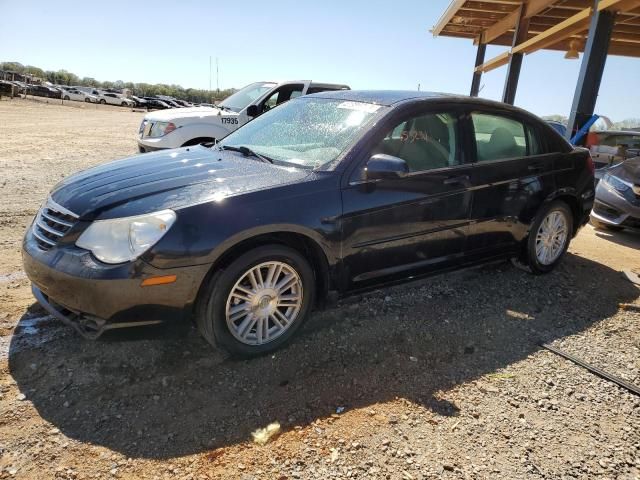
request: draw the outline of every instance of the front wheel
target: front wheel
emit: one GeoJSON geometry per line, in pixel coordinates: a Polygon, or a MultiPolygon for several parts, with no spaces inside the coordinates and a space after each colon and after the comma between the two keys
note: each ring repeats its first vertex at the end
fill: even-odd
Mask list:
{"type": "Polygon", "coordinates": [[[289,341],[309,315],[314,302],[315,282],[313,270],[307,261],[297,250],[281,245],[271,245],[255,248],[240,256],[224,269],[215,273],[203,288],[196,316],[197,327],[207,341],[226,350],[235,356],[250,357],[265,354],[279,348],[289,341]]]}
{"type": "Polygon", "coordinates": [[[84,100],[86,103],[90,103],[90,99],[89,98],[85,98],[84,100]]]}
{"type": "Polygon", "coordinates": [[[98,102],[101,104],[105,105],[106,103],[107,102],[103,99],[102,99],[98,102]]]}
{"type": "Polygon", "coordinates": [[[550,272],[560,263],[568,247],[573,231],[573,215],[567,204],[561,201],[555,201],[540,210],[533,223],[526,244],[525,259],[533,274],[541,274],[550,272]]]}
{"type": "Polygon", "coordinates": [[[70,99],[70,97],[68,96],[64,96],[64,100],[69,101],[70,99]]]}

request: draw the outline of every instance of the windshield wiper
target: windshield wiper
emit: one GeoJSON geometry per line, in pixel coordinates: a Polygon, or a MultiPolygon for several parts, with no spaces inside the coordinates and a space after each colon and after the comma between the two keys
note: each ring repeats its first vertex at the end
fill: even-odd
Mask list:
{"type": "Polygon", "coordinates": [[[265,163],[269,163],[274,164],[273,160],[267,157],[257,153],[245,146],[239,146],[223,145],[219,147],[223,150],[233,151],[241,153],[247,157],[251,156],[257,158],[265,163]]]}
{"type": "Polygon", "coordinates": [[[225,111],[234,112],[231,108],[221,104],[217,104],[219,105],[215,105],[215,107],[225,111]]]}

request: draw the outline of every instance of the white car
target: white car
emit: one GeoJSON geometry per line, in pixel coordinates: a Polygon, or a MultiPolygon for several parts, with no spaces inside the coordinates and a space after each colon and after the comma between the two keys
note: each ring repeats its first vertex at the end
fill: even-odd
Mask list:
{"type": "Polygon", "coordinates": [[[98,99],[96,96],[80,90],[74,89],[63,89],[62,95],[64,100],[83,101],[89,103],[97,103],[98,99]]]}
{"type": "Polygon", "coordinates": [[[139,151],[143,153],[157,150],[182,147],[220,140],[233,131],[267,110],[298,96],[325,91],[348,90],[349,86],[336,84],[314,83],[310,81],[291,81],[287,82],[259,82],[253,83],[239,90],[214,107],[204,106],[154,111],[146,114],[140,126],[138,143],[139,151]]]}
{"type": "Polygon", "coordinates": [[[135,107],[135,102],[121,95],[107,92],[103,92],[98,94],[98,103],[104,104],[119,105],[125,107],[135,107]]]}

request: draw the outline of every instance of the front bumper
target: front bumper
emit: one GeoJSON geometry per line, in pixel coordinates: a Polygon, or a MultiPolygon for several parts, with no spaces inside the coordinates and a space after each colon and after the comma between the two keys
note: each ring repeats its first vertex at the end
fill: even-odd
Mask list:
{"type": "Polygon", "coordinates": [[[630,199],[615,191],[610,187],[601,182],[597,185],[595,202],[591,215],[597,220],[603,223],[615,226],[635,228],[640,228],[640,199],[631,191],[626,192],[630,199]]]}
{"type": "Polygon", "coordinates": [[[153,139],[139,139],[137,143],[138,143],[138,149],[140,153],[146,153],[161,150],[172,148],[173,147],[163,146],[156,142],[152,142],[153,139]]]}
{"type": "Polygon", "coordinates": [[[85,337],[95,338],[107,329],[144,325],[182,319],[190,316],[199,288],[209,269],[209,265],[164,269],[158,269],[141,260],[119,265],[108,265],[98,261],[88,252],[72,245],[58,246],[46,251],[39,249],[29,229],[23,243],[23,262],[25,271],[32,284],[33,293],[38,301],[50,314],[75,328],[85,337]],[[164,275],[176,275],[176,282],[168,284],[142,287],[141,282],[146,278],[164,275]]]}

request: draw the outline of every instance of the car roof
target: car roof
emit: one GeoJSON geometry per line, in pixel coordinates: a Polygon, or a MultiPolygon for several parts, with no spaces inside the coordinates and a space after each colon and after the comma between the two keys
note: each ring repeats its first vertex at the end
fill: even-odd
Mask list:
{"type": "Polygon", "coordinates": [[[330,91],[322,92],[306,96],[300,98],[308,98],[312,97],[369,103],[385,106],[391,106],[395,104],[414,101],[454,101],[454,102],[482,107],[492,107],[517,113],[536,118],[540,121],[543,121],[529,112],[520,108],[507,104],[501,102],[463,95],[438,92],[422,91],[378,90],[342,90],[338,91],[330,91]]]}

